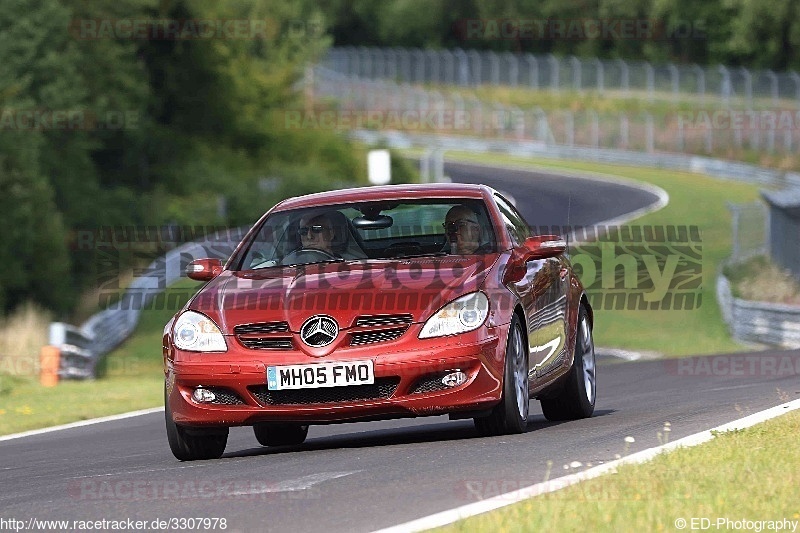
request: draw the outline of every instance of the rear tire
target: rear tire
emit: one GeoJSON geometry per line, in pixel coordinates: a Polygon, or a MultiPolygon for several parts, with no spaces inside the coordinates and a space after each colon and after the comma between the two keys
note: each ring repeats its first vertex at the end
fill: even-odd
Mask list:
{"type": "Polygon", "coordinates": [[[586,309],[581,304],[578,320],[578,328],[573,358],[573,364],[562,390],[559,395],[551,399],[541,399],[541,405],[544,416],[551,421],[571,420],[591,417],[593,413],[596,399],[596,369],[593,336],[586,309]]]}
{"type": "Polygon", "coordinates": [[[254,433],[256,438],[261,445],[266,446],[298,445],[303,443],[307,436],[309,426],[305,425],[270,423],[260,423],[253,426],[254,433]]]}
{"type": "Polygon", "coordinates": [[[518,317],[514,315],[509,330],[505,355],[505,367],[502,400],[494,408],[489,416],[474,418],[474,424],[479,434],[483,436],[491,436],[505,434],[518,434],[526,431],[529,409],[528,352],[523,333],[523,329],[518,317]]]}
{"type": "Polygon", "coordinates": [[[178,459],[182,461],[217,459],[223,455],[226,446],[230,428],[225,427],[219,428],[186,428],[175,423],[172,417],[168,399],[165,391],[165,419],[168,442],[173,455],[178,459]]]}

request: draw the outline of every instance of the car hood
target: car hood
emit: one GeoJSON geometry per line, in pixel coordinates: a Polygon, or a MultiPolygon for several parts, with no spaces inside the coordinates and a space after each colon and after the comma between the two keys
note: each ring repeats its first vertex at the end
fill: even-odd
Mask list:
{"type": "Polygon", "coordinates": [[[482,288],[484,280],[496,261],[497,255],[480,256],[423,258],[394,261],[370,261],[320,264],[241,271],[224,271],[199,291],[188,307],[205,314],[214,320],[225,334],[232,334],[235,325],[260,322],[287,321],[291,331],[297,332],[305,320],[316,314],[327,314],[334,317],[342,329],[350,328],[356,317],[366,315],[411,314],[415,323],[423,321],[449,301],[482,288]]]}

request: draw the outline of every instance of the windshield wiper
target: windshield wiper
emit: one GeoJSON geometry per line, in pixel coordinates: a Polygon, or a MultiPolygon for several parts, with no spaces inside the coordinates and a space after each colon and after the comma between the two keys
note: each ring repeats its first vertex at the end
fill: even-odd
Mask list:
{"type": "Polygon", "coordinates": [[[440,251],[438,252],[418,253],[404,254],[400,254],[396,256],[385,259],[400,259],[420,257],[439,257],[451,255],[448,252],[440,251]]]}
{"type": "Polygon", "coordinates": [[[333,258],[329,259],[325,259],[317,261],[306,262],[286,264],[284,265],[280,264],[275,266],[289,266],[294,267],[308,265],[316,264],[335,263],[344,263],[346,260],[343,258],[333,258]]]}

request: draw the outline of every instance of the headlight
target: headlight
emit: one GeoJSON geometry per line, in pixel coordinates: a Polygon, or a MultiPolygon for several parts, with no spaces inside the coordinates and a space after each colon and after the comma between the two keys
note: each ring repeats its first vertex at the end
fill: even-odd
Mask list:
{"type": "Polygon", "coordinates": [[[174,333],[174,343],[177,348],[188,351],[205,352],[227,352],[227,346],[223,336],[215,323],[205,315],[192,311],[185,311],[176,321],[173,329],[174,333]]]}
{"type": "Polygon", "coordinates": [[[461,297],[444,306],[426,322],[418,338],[430,338],[467,332],[478,328],[487,317],[489,305],[488,297],[481,292],[476,292],[461,297]]]}

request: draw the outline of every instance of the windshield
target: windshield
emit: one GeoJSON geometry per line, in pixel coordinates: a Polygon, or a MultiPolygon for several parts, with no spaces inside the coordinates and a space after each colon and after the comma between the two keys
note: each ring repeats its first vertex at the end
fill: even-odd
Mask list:
{"type": "Polygon", "coordinates": [[[413,200],[362,202],[277,212],[269,216],[249,243],[243,256],[234,269],[243,270],[316,263],[374,259],[378,260],[431,255],[465,255],[493,253],[496,247],[496,237],[483,201],[468,199],[425,199],[413,200]]]}

